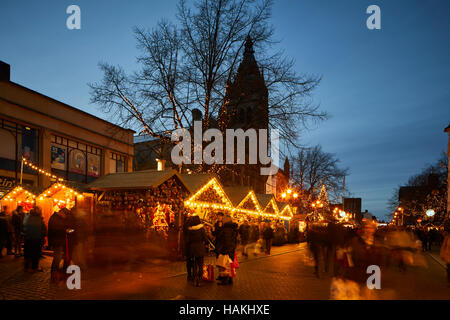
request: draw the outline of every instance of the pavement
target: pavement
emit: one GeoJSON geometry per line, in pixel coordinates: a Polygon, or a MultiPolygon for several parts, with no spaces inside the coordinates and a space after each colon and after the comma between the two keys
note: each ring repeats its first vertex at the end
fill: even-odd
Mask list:
{"type": "MultiPolygon", "coordinates": [[[[276,299],[291,300],[329,299],[332,275],[323,273],[319,279],[313,273],[313,268],[308,262],[306,245],[302,243],[273,247],[271,255],[250,256],[248,259],[238,255],[240,267],[237,271],[237,275],[232,286],[219,286],[214,282],[202,282],[200,287],[194,287],[186,278],[184,262],[172,262],[162,259],[151,259],[138,265],[124,265],[119,268],[115,267],[98,268],[82,274],[81,290],[68,290],[64,281],[57,285],[50,283],[50,271],[51,258],[45,256],[40,262],[45,271],[31,274],[23,271],[22,258],[7,257],[0,259],[0,298],[7,299],[37,300],[80,299],[167,299],[216,300],[276,299]]],[[[420,264],[408,267],[407,272],[401,272],[394,266],[381,269],[381,290],[373,290],[372,299],[450,299],[450,289],[446,284],[446,270],[428,253],[420,253],[420,264]]],[[[215,257],[206,257],[204,263],[213,263],[215,257]]]]}

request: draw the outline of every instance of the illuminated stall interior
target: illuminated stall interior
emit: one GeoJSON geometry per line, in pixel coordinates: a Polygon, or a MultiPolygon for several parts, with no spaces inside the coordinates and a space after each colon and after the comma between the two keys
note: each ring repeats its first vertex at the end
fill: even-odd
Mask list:
{"type": "Polygon", "coordinates": [[[237,219],[240,224],[244,219],[250,222],[258,222],[260,219],[262,210],[260,205],[253,190],[246,190],[240,194],[239,193],[240,186],[235,188],[227,188],[225,189],[230,198],[239,199],[234,208],[232,216],[237,219]]]}
{"type": "Polygon", "coordinates": [[[193,210],[200,218],[208,221],[215,220],[215,215],[218,211],[231,214],[233,211],[233,206],[231,201],[228,197],[224,190],[224,189],[216,177],[213,177],[205,184],[201,187],[191,196],[185,201],[185,206],[193,210]]]}
{"type": "Polygon", "coordinates": [[[62,183],[58,182],[52,185],[39,195],[36,200],[36,205],[42,209],[42,213],[45,223],[47,224],[49,219],[53,212],[57,212],[63,208],[72,209],[76,205],[77,201],[82,201],[84,197],[82,193],[62,183]]]}
{"type": "Polygon", "coordinates": [[[16,186],[1,199],[1,207],[7,207],[7,211],[10,215],[20,204],[23,207],[25,212],[27,212],[33,207],[36,196],[33,193],[22,186],[16,186]]]}

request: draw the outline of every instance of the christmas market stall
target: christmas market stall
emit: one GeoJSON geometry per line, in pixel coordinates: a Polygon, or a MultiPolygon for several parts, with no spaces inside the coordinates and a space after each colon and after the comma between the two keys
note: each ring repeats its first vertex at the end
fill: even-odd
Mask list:
{"type": "Polygon", "coordinates": [[[256,194],[256,197],[258,200],[262,209],[261,215],[267,220],[276,221],[279,217],[279,211],[277,203],[275,198],[273,194],[256,194]]]}
{"type": "Polygon", "coordinates": [[[118,225],[130,230],[138,229],[145,232],[148,238],[156,236],[160,239],[168,240],[170,236],[176,237],[174,243],[180,243],[176,239],[179,235],[184,209],[183,200],[188,197],[189,189],[176,170],[144,170],[141,171],[110,174],[102,177],[89,184],[88,189],[96,193],[95,200],[95,216],[109,215],[114,217],[118,225]]]}
{"type": "Polygon", "coordinates": [[[278,202],[279,213],[278,215],[279,219],[283,220],[286,228],[289,232],[290,227],[290,223],[294,215],[293,216],[293,211],[291,206],[287,203],[282,202],[278,202]]]}
{"type": "Polygon", "coordinates": [[[91,194],[87,194],[82,186],[74,183],[64,182],[56,182],[40,194],[36,199],[36,205],[41,208],[43,217],[46,224],[47,224],[50,217],[54,212],[57,212],[63,208],[71,209],[75,207],[84,207],[85,202],[90,202],[91,194]]]}
{"type": "Polygon", "coordinates": [[[230,215],[233,211],[233,205],[216,176],[212,175],[210,179],[205,184],[199,188],[184,202],[186,207],[190,208],[194,212],[202,219],[208,222],[212,222],[216,221],[218,211],[230,215]]]}
{"type": "Polygon", "coordinates": [[[250,190],[246,187],[226,187],[225,190],[232,202],[234,207],[232,215],[237,221],[238,223],[242,223],[245,219],[251,223],[261,222],[261,214],[262,210],[260,205],[253,190],[250,190]]]}
{"type": "Polygon", "coordinates": [[[27,212],[33,207],[36,196],[32,191],[27,188],[23,186],[17,186],[3,196],[1,200],[1,208],[7,206],[7,211],[10,215],[19,205],[23,207],[25,212],[27,212]]]}

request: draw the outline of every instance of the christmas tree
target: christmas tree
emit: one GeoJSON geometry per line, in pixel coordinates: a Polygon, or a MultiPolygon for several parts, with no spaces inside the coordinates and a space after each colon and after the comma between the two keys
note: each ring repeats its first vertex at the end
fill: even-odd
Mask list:
{"type": "Polygon", "coordinates": [[[328,194],[326,189],[324,185],[322,185],[318,198],[318,199],[321,203],[323,206],[322,208],[322,212],[327,213],[331,212],[330,211],[330,206],[328,198],[328,194]]]}

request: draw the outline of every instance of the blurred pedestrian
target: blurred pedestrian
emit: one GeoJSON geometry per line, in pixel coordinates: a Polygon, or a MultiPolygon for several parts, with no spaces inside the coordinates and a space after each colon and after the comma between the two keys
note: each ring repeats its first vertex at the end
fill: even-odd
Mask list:
{"type": "Polygon", "coordinates": [[[18,257],[22,255],[22,245],[23,235],[22,237],[23,227],[24,212],[22,206],[18,206],[13,212],[12,218],[12,222],[14,233],[14,252],[16,257],[18,257]]]}
{"type": "Polygon", "coordinates": [[[242,255],[246,257],[248,257],[248,251],[247,253],[250,236],[250,228],[249,224],[247,220],[244,220],[243,224],[239,227],[239,230],[238,230],[241,242],[242,248],[242,255]]]}
{"type": "Polygon", "coordinates": [[[42,215],[42,210],[38,207],[34,207],[30,212],[24,219],[23,225],[24,233],[24,239],[25,243],[24,248],[25,266],[25,270],[34,272],[38,271],[42,271],[42,268],[39,268],[39,260],[41,257],[42,251],[42,247],[45,241],[46,231],[46,227],[42,215]]]}
{"type": "Polygon", "coordinates": [[[447,286],[450,287],[450,223],[447,223],[446,227],[445,228],[445,235],[443,243],[440,252],[440,256],[442,260],[446,263],[447,269],[447,286]]]}
{"type": "Polygon", "coordinates": [[[11,217],[7,212],[7,208],[5,205],[2,212],[0,212],[0,219],[3,219],[6,223],[6,237],[5,242],[7,251],[7,255],[13,255],[12,249],[13,237],[13,228],[12,224],[11,217]]]}
{"type": "Polygon", "coordinates": [[[6,214],[7,208],[5,205],[2,209],[2,211],[0,213],[0,258],[3,257],[3,249],[5,246],[7,240],[8,234],[8,222],[6,218],[6,214]]]}
{"type": "Polygon", "coordinates": [[[215,239],[214,246],[215,246],[216,258],[218,257],[219,253],[217,249],[217,238],[221,231],[223,227],[223,218],[224,214],[221,212],[220,211],[217,215],[217,221],[215,222],[213,232],[212,232],[215,239]]]}
{"type": "Polygon", "coordinates": [[[188,235],[188,230],[192,223],[192,218],[194,217],[186,215],[185,221],[183,227],[183,235],[184,253],[186,261],[187,279],[189,281],[193,280],[193,261],[192,257],[190,253],[189,243],[188,240],[189,240],[188,235]]]}
{"type": "MultiPolygon", "coordinates": [[[[217,245],[217,249],[220,259],[220,255],[228,256],[225,258],[230,261],[234,261],[235,252],[237,244],[237,239],[238,235],[237,224],[233,222],[230,216],[227,215],[223,217],[223,225],[218,231],[216,241],[217,245]]],[[[224,267],[225,270],[220,270],[219,275],[220,285],[232,284],[231,270],[228,270],[224,267]]]]}
{"type": "Polygon", "coordinates": [[[53,213],[48,222],[48,244],[51,250],[53,250],[53,259],[51,267],[51,280],[56,281],[60,278],[60,266],[62,259],[63,261],[66,245],[66,233],[67,225],[66,216],[64,211],[68,209],[63,208],[58,211],[53,213]]]}
{"type": "Polygon", "coordinates": [[[203,272],[203,263],[204,257],[206,253],[206,247],[208,240],[203,224],[198,216],[193,216],[189,228],[188,226],[187,239],[188,251],[190,256],[193,260],[193,279],[195,286],[199,286],[199,283],[202,278],[203,272]]]}
{"type": "Polygon", "coordinates": [[[274,237],[274,232],[270,224],[271,223],[267,221],[264,226],[263,232],[263,236],[265,247],[265,253],[269,255],[271,251],[272,242],[274,237]]]}

